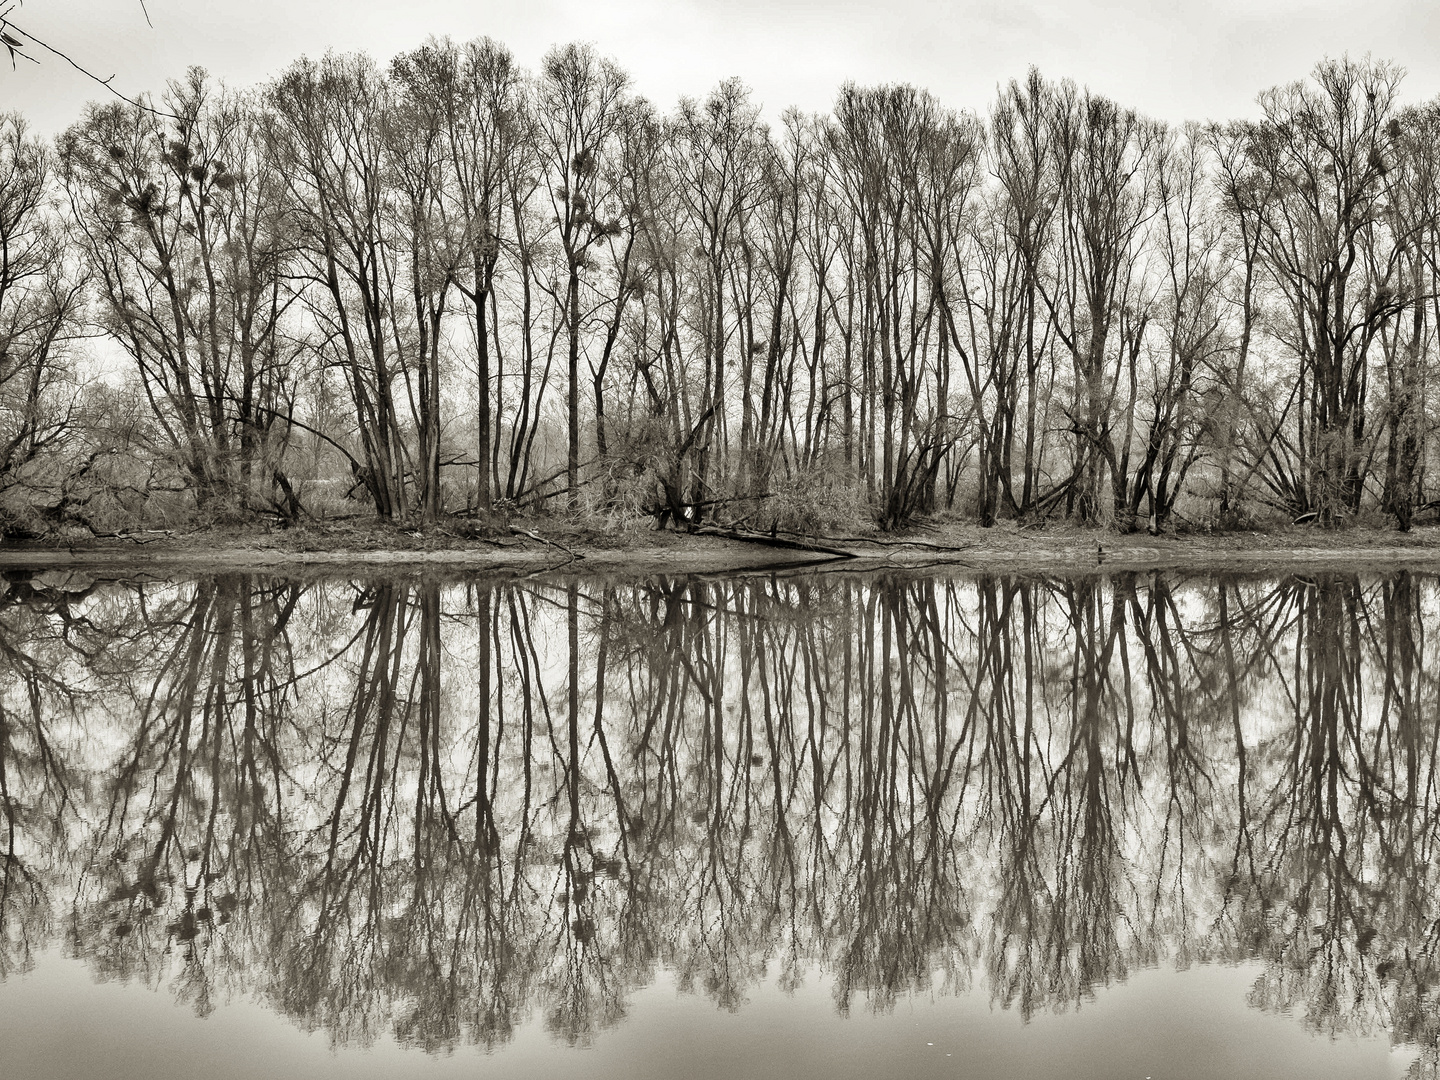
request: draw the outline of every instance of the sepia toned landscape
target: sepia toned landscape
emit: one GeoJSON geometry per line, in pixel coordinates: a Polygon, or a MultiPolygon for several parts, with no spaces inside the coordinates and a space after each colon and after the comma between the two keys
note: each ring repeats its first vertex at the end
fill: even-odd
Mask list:
{"type": "Polygon", "coordinates": [[[205,13],[182,0],[127,11],[0,3],[0,368],[0,1076],[16,1080],[323,1077],[1213,1079],[1440,1077],[1440,654],[1440,64],[1440,19],[1397,0],[1344,22],[1305,0],[1241,10],[1136,12],[1119,0],[995,8],[980,1],[887,14],[844,0],[827,9],[601,0],[583,9],[312,4],[205,13]]]}

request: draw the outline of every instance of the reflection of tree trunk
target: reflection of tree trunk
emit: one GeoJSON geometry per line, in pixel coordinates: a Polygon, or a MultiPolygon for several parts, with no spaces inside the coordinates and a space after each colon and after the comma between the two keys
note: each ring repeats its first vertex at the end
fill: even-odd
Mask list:
{"type": "MultiPolygon", "coordinates": [[[[1434,751],[1424,708],[1429,579],[1193,582],[1163,575],[1075,581],[890,577],[662,581],[598,587],[582,640],[581,586],[496,585],[465,594],[476,623],[453,620],[454,590],[430,583],[375,585],[341,608],[336,585],[270,587],[228,577],[171,593],[146,592],[146,629],[114,647],[148,655],[134,673],[100,666],[136,737],[108,771],[107,804],[91,813],[86,786],[73,784],[61,871],[80,875],[74,950],[105,972],[182,943],[187,993],[201,1009],[214,971],[255,985],[299,1021],[337,1034],[391,1024],[397,1039],[433,1050],[508,1041],[519,1017],[539,1010],[564,1037],[581,1039],[613,1020],[625,995],[664,966],[726,1008],[775,972],[788,987],[816,960],[833,965],[837,1005],[885,1008],[938,979],[957,987],[983,966],[995,1001],[1026,1013],[1073,1003],[1134,967],[1203,955],[1267,963],[1257,1003],[1306,1010],[1335,1027],[1391,1006],[1413,1032],[1434,1021],[1420,986],[1430,963],[1415,950],[1433,923],[1434,751]],[[467,656],[474,631],[479,704],[444,693],[445,653],[467,656]],[[350,639],[340,650],[301,637],[313,625],[350,639]],[[232,928],[207,940],[203,911],[232,928]],[[132,933],[148,917],[169,933],[132,933]]],[[[25,843],[48,767],[13,709],[0,731],[0,850],[25,843]]],[[[0,598],[0,675],[17,670],[10,627],[15,593],[0,598]]],[[[72,611],[57,644],[92,632],[72,611]]],[[[0,904],[13,894],[21,872],[9,859],[0,904]]]]}
{"type": "Polygon", "coordinates": [[[209,646],[210,678],[201,706],[206,728],[212,721],[210,708],[222,704],[225,693],[225,669],[233,626],[234,580],[225,583],[223,590],[214,582],[202,582],[197,588],[189,620],[176,651],[184,650],[179,686],[159,702],[162,709],[174,708],[178,727],[173,744],[176,754],[175,777],[168,802],[160,821],[160,835],[146,864],[139,872],[140,880],[154,886],[162,860],[175,835],[181,803],[190,786],[192,762],[191,732],[209,646]],[[208,640],[212,632],[216,636],[213,644],[208,640]]]}
{"type": "Polygon", "coordinates": [[[1230,587],[1223,577],[1218,584],[1218,624],[1221,636],[1226,680],[1225,696],[1228,702],[1236,756],[1237,796],[1237,811],[1238,817],[1232,875],[1238,879],[1243,851],[1252,879],[1255,873],[1254,850],[1247,801],[1248,766],[1245,734],[1240,711],[1241,697],[1239,672],[1235,654],[1233,624],[1228,602],[1230,587]]]}
{"type": "MultiPolygon", "coordinates": [[[[1067,953],[1075,953],[1075,986],[1081,993],[1111,977],[1119,961],[1116,933],[1114,876],[1118,859],[1110,787],[1110,771],[1104,757],[1107,706],[1114,696],[1110,688],[1111,660],[1124,624],[1123,589],[1114,589],[1107,626],[1099,584],[1088,581],[1070,587],[1071,622],[1075,633],[1073,734],[1057,785],[1060,789],[1060,841],[1057,905],[1063,920],[1055,925],[1047,949],[1057,962],[1066,962],[1067,953]]],[[[1122,769],[1134,750],[1117,726],[1117,756],[1122,769]]]]}
{"type": "Polygon", "coordinates": [[[499,837],[494,818],[489,788],[491,745],[492,688],[491,684],[492,605],[492,590],[483,583],[477,586],[477,660],[478,702],[475,792],[476,845],[483,854],[498,848],[499,837]]]}
{"type": "MultiPolygon", "coordinates": [[[[429,581],[418,587],[420,612],[419,651],[409,699],[405,705],[406,714],[413,711],[418,696],[417,736],[419,765],[416,796],[416,860],[424,859],[425,867],[431,864],[428,848],[432,838],[439,837],[446,843],[458,840],[456,825],[449,810],[441,770],[441,746],[444,735],[441,707],[442,670],[441,606],[439,588],[435,582],[429,581]]],[[[406,737],[403,725],[398,739],[406,737]]]]}
{"type": "Polygon", "coordinates": [[[351,786],[361,783],[359,817],[353,830],[362,850],[378,842],[379,818],[377,800],[383,798],[391,723],[394,719],[397,686],[401,667],[409,587],[386,584],[378,586],[369,596],[362,651],[347,715],[350,735],[330,814],[328,864],[333,864],[338,856],[342,820],[349,818],[348,800],[351,786]],[[368,741],[363,775],[357,773],[368,741]]]}
{"type": "Polygon", "coordinates": [[[1307,802],[1313,839],[1329,850],[1334,843],[1344,844],[1343,832],[1337,836],[1339,784],[1341,778],[1345,745],[1359,735],[1355,723],[1358,687],[1351,661],[1358,648],[1358,627],[1349,608],[1346,586],[1327,574],[1302,594],[1301,605],[1303,632],[1301,657],[1303,686],[1303,713],[1297,717],[1297,735],[1306,754],[1299,763],[1309,772],[1304,778],[1312,793],[1307,802]]]}
{"type": "MultiPolygon", "coordinates": [[[[1420,789],[1420,759],[1423,733],[1422,712],[1417,703],[1421,690],[1419,676],[1423,670],[1421,649],[1417,646],[1416,629],[1424,627],[1419,617],[1418,588],[1412,572],[1403,570],[1382,586],[1385,639],[1384,655],[1387,683],[1381,720],[1390,737],[1398,746],[1404,772],[1404,780],[1397,790],[1408,809],[1417,809],[1427,794],[1420,789]]],[[[1403,819],[1412,820],[1407,813],[1403,819]]]]}

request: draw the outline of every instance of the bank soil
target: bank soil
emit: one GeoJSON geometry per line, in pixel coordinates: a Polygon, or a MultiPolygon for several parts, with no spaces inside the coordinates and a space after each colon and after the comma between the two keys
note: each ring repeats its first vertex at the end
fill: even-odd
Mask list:
{"type": "Polygon", "coordinates": [[[118,573],[280,572],[322,575],[356,570],[515,574],[582,573],[624,574],[715,573],[811,567],[856,570],[942,566],[1001,572],[1103,573],[1157,569],[1220,571],[1374,570],[1406,567],[1440,569],[1440,527],[1431,526],[1404,533],[1380,529],[1323,530],[1303,528],[1263,533],[1120,534],[1075,528],[939,525],[892,534],[820,535],[749,533],[713,527],[693,532],[654,531],[643,526],[611,530],[566,523],[534,522],[467,537],[443,530],[427,534],[374,524],[261,531],[136,532],[115,538],[0,544],[0,567],[18,570],[82,568],[118,573]]]}

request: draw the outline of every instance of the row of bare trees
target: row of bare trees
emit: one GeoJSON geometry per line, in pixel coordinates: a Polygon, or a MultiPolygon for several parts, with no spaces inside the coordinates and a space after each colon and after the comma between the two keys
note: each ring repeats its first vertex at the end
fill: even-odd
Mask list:
{"type": "Polygon", "coordinates": [[[100,460],[127,463],[128,513],[158,487],[174,487],[204,510],[270,509],[293,519],[331,487],[400,522],[563,499],[592,508],[799,525],[865,513],[887,527],[942,508],[993,521],[1063,515],[1124,529],[1253,516],[1263,508],[1332,525],[1373,507],[1404,527],[1429,503],[1433,441],[1440,104],[1401,105],[1398,68],[1376,61],[1325,60],[1307,80],[1260,94],[1260,120],[1168,128],[1087,90],[1030,75],[1003,88],[985,116],[955,111],[913,86],[843,87],[829,115],[786,113],[771,127],[744,85],[734,79],[664,115],[630,89],[625,72],[584,45],[554,48],[534,75],[486,39],[431,42],[382,66],[358,54],[301,60],[261,89],[233,92],[194,70],[148,106],[96,105],[50,149],[10,119],[0,161],[0,481],[52,515],[82,518],[100,460]],[[97,334],[111,385],[79,388],[71,337],[97,334]]]}
{"type": "Polygon", "coordinates": [[[346,1042],[395,1035],[431,1050],[504,1043],[533,1011],[567,1039],[584,1040],[623,1015],[628,994],[664,969],[729,1009],[767,977],[795,988],[819,965],[840,1007],[888,1008],[907,993],[986,986],[993,1001],[1024,1014],[1071,1006],[1135,970],[1161,963],[1261,961],[1253,999],[1330,1033],[1378,1028],[1433,1055],[1440,1043],[1434,922],[1439,895],[1433,579],[1401,575],[1187,581],[1163,574],[1067,579],[877,577],[538,583],[292,582],[242,576],[130,586],[52,574],[5,585],[0,604],[0,979],[62,939],[99,974],[170,984],[203,1012],[215,987],[253,987],[274,1008],[346,1042]]]}

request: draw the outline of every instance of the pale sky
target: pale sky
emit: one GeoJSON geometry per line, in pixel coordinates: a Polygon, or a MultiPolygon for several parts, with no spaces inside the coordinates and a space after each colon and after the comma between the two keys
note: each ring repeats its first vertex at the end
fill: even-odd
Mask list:
{"type": "MultiPolygon", "coordinates": [[[[464,39],[486,34],[506,43],[524,66],[534,69],[548,46],[573,39],[592,42],[632,74],[635,89],[667,111],[681,94],[702,96],[723,77],[738,76],[748,83],[772,120],[791,104],[806,110],[826,110],[841,82],[910,82],[931,90],[949,106],[984,111],[1000,84],[1036,65],[1049,78],[1068,77],[1161,120],[1253,117],[1255,95],[1264,88],[1303,77],[1322,56],[1373,54],[1406,67],[1403,100],[1416,101],[1440,95],[1440,0],[1283,0],[1003,2],[976,0],[549,0],[147,0],[151,27],[138,0],[26,0],[10,17],[130,94],[154,91],[195,63],[234,86],[262,82],[300,55],[364,49],[383,61],[432,35],[464,39]]],[[[40,64],[0,65],[0,111],[20,110],[41,133],[54,134],[78,117],[85,101],[105,96],[104,90],[37,48],[40,64]]]]}

